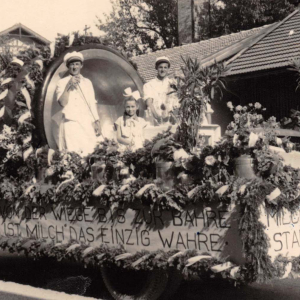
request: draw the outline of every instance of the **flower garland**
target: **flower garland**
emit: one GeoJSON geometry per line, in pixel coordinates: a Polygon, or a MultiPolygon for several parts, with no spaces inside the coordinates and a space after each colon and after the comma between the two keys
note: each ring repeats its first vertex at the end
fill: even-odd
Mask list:
{"type": "MultiPolygon", "coordinates": [[[[105,244],[95,247],[73,241],[62,243],[56,243],[38,239],[15,237],[9,237],[2,236],[0,239],[0,249],[7,250],[11,253],[19,253],[23,252],[28,256],[34,259],[49,258],[55,259],[58,261],[67,260],[80,262],[87,266],[106,266],[115,265],[121,268],[139,271],[140,270],[151,271],[155,269],[161,270],[165,270],[172,267],[180,271],[186,280],[197,276],[203,279],[215,279],[220,278],[232,284],[237,285],[253,282],[254,278],[249,278],[249,269],[256,268],[250,265],[238,266],[227,261],[220,261],[212,257],[206,253],[200,253],[195,250],[177,251],[179,250],[170,250],[166,252],[162,250],[151,251],[153,252],[143,250],[135,253],[127,253],[122,246],[110,247],[105,244]]],[[[275,260],[267,277],[261,268],[260,279],[264,282],[273,278],[284,278],[288,277],[296,278],[300,278],[300,256],[289,260],[279,255],[275,260]]],[[[262,259],[256,262],[262,262],[262,259]]]]}
{"type": "Polygon", "coordinates": [[[257,195],[267,196],[268,192],[266,186],[262,185],[258,180],[254,180],[248,190],[247,194],[239,197],[240,211],[239,230],[244,250],[246,254],[246,262],[247,272],[244,272],[244,276],[251,276],[246,280],[249,281],[264,282],[270,280],[273,276],[273,266],[270,258],[268,254],[269,243],[268,238],[264,231],[265,227],[259,221],[260,214],[257,206],[263,203],[258,203],[257,195]]]}
{"type": "MultiPolygon", "coordinates": [[[[284,190],[285,186],[289,191],[293,191],[290,185],[286,183],[285,176],[289,174],[291,182],[299,183],[297,170],[282,165],[275,175],[262,179],[246,180],[218,172],[209,169],[216,167],[217,160],[207,159],[209,151],[204,151],[205,157],[192,157],[193,161],[197,163],[196,171],[201,163],[207,164],[202,170],[206,176],[206,181],[202,180],[202,184],[193,185],[189,188],[185,186],[176,186],[172,191],[166,192],[161,191],[150,179],[141,178],[135,179],[128,183],[122,184],[124,179],[118,184],[114,183],[101,185],[97,188],[97,184],[91,179],[83,180],[85,170],[89,169],[88,162],[83,160],[73,153],[53,155],[53,164],[49,167],[53,171],[50,177],[61,177],[72,170],[80,169],[82,171],[75,173],[74,179],[65,186],[61,187],[63,178],[58,179],[56,184],[50,184],[45,191],[40,184],[36,184],[31,191],[28,186],[23,187],[6,178],[1,187],[2,197],[19,208],[29,203],[44,204],[53,204],[57,203],[75,206],[87,206],[91,198],[95,197],[99,199],[101,203],[112,208],[120,206],[127,208],[139,201],[150,209],[174,209],[181,210],[192,203],[203,203],[208,206],[211,201],[216,200],[225,205],[235,203],[240,205],[240,212],[239,229],[241,238],[246,255],[246,264],[241,269],[242,278],[244,282],[265,281],[275,277],[276,271],[268,255],[268,239],[260,222],[257,207],[265,201],[275,188],[280,187],[281,193],[270,203],[266,202],[267,208],[271,210],[276,210],[282,207],[286,207],[291,211],[296,209],[299,198],[290,201],[284,190]],[[143,189],[143,193],[137,198],[137,194],[143,189]],[[101,187],[101,193],[94,193],[101,187]],[[148,190],[143,188],[150,184],[148,190]]],[[[98,151],[108,151],[107,157],[102,155],[102,159],[106,158],[108,162],[114,162],[118,165],[116,158],[121,155],[110,145],[103,143],[105,150],[99,146],[98,151]]],[[[149,255],[149,264],[154,256],[149,255]]]]}
{"type": "MultiPolygon", "coordinates": [[[[60,203],[75,206],[86,206],[94,195],[104,204],[112,208],[117,206],[128,207],[138,201],[152,209],[158,208],[163,209],[176,209],[181,210],[191,203],[203,203],[207,205],[214,199],[225,205],[232,203],[240,204],[240,217],[239,228],[247,262],[242,272],[244,280],[248,282],[257,281],[264,281],[274,277],[274,268],[268,256],[268,241],[263,226],[259,221],[259,214],[257,208],[274,190],[280,188],[281,192],[272,202],[266,204],[268,208],[276,210],[282,207],[286,207],[291,211],[296,209],[299,199],[294,186],[299,186],[298,170],[279,164],[276,174],[263,179],[255,179],[251,181],[235,177],[226,172],[221,165],[225,162],[210,157],[216,149],[208,148],[203,151],[203,156],[191,158],[196,172],[202,166],[204,175],[200,184],[188,186],[177,186],[167,193],[160,190],[151,179],[139,178],[124,184],[123,178],[118,185],[114,182],[104,185],[100,193],[94,193],[97,189],[97,185],[91,178],[84,179],[84,173],[91,168],[88,161],[92,161],[92,156],[83,161],[76,153],[56,154],[52,156],[52,160],[48,169],[52,170],[49,177],[56,180],[45,189],[38,183],[34,184],[34,188],[28,189],[32,186],[18,184],[17,180],[8,179],[7,172],[16,168],[7,169],[3,177],[1,188],[2,197],[19,208],[29,203],[46,204],[60,203]],[[64,180],[63,175],[71,171],[75,178],[65,186],[61,186],[64,180]],[[140,197],[136,197],[139,191],[150,183],[151,187],[143,192],[140,197]],[[290,194],[286,194],[285,189],[294,194],[294,201],[289,200],[290,194]],[[286,179],[287,173],[290,178],[287,183],[286,179]]],[[[127,156],[121,156],[112,143],[104,142],[94,154],[99,155],[100,148],[103,153],[102,159],[117,166],[118,171],[125,165],[118,160],[122,157],[126,163],[127,156]]],[[[39,161],[33,154],[25,163],[32,166],[39,161]]],[[[132,153],[129,160],[132,161],[132,153]]],[[[4,166],[8,165],[9,160],[4,166]]],[[[34,172],[30,173],[34,176],[34,172]]]]}
{"type": "Polygon", "coordinates": [[[56,259],[57,261],[66,260],[82,262],[86,266],[92,265],[95,266],[109,266],[113,264],[117,266],[125,269],[150,271],[155,269],[164,270],[173,267],[180,271],[186,279],[191,278],[196,275],[202,278],[222,278],[234,284],[243,284],[242,278],[239,274],[241,268],[229,262],[220,261],[212,257],[206,253],[199,253],[195,250],[187,250],[182,252],[177,250],[171,250],[167,252],[162,250],[151,251],[153,252],[143,250],[135,253],[127,253],[122,246],[110,247],[105,244],[98,247],[91,247],[85,244],[72,241],[65,243],[59,243],[55,244],[49,241],[17,237],[0,237],[0,249],[7,250],[11,253],[20,253],[24,251],[26,255],[35,259],[40,259],[46,257],[56,259]]]}

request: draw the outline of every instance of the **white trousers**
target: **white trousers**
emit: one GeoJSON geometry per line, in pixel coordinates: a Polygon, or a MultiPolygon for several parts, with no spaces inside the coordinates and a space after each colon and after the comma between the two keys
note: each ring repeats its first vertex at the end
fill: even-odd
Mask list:
{"type": "Polygon", "coordinates": [[[93,152],[96,145],[97,139],[95,134],[95,130],[90,122],[78,122],[69,120],[65,120],[63,126],[63,133],[64,137],[65,147],[67,151],[73,151],[81,155],[81,156],[85,156],[93,152]]]}

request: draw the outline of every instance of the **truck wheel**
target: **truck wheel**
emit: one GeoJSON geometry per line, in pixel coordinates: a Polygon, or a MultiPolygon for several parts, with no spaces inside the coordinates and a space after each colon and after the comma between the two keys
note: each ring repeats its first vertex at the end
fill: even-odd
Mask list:
{"type": "Polygon", "coordinates": [[[159,270],[145,271],[141,271],[127,270],[119,268],[115,266],[109,267],[102,267],[101,272],[104,282],[108,290],[114,299],[119,300],[157,300],[164,291],[167,284],[168,278],[167,272],[159,270]]]}
{"type": "Polygon", "coordinates": [[[168,270],[168,281],[165,289],[159,298],[159,300],[164,300],[171,299],[171,298],[175,293],[179,287],[183,278],[182,272],[173,267],[170,267],[168,270]]]}

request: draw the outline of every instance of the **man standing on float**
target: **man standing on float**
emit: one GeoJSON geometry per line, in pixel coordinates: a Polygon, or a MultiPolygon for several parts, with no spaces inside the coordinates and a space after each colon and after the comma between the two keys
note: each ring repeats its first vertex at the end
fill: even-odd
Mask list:
{"type": "Polygon", "coordinates": [[[156,58],[155,67],[157,71],[157,76],[153,79],[148,82],[144,85],[144,97],[147,106],[154,118],[158,121],[167,117],[168,117],[170,111],[176,106],[178,106],[178,100],[175,93],[169,94],[172,90],[171,85],[171,81],[168,77],[170,66],[170,60],[165,56],[156,58]]]}
{"type": "Polygon", "coordinates": [[[83,66],[83,55],[79,52],[74,52],[65,54],[64,61],[69,71],[69,75],[58,82],[56,89],[56,99],[61,107],[61,118],[59,124],[58,121],[57,116],[52,117],[59,126],[59,133],[55,138],[60,151],[73,151],[83,156],[87,155],[93,151],[97,141],[97,137],[101,132],[100,123],[98,114],[93,86],[90,80],[82,76],[80,73],[83,66]]]}

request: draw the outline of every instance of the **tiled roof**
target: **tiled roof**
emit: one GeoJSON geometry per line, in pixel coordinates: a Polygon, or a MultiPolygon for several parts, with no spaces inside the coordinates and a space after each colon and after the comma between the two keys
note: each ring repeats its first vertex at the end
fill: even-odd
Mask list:
{"type": "Polygon", "coordinates": [[[50,44],[50,41],[40,35],[24,25],[20,23],[18,23],[12,26],[7,29],[0,32],[0,36],[7,35],[13,31],[20,28],[24,30],[28,33],[33,36],[37,39],[41,41],[45,44],[50,44]]]}
{"type": "Polygon", "coordinates": [[[249,30],[236,33],[198,42],[168,49],[166,49],[143,55],[138,56],[133,58],[133,61],[137,64],[139,73],[144,80],[148,81],[156,76],[156,71],[154,66],[156,58],[162,56],[166,56],[170,59],[171,63],[171,68],[170,73],[175,72],[173,71],[181,68],[179,67],[183,64],[181,56],[185,57],[188,56],[194,59],[202,60],[211,57],[213,58],[213,55],[218,55],[219,52],[232,46],[239,50],[228,53],[231,57],[241,49],[236,47],[238,44],[247,40],[251,37],[259,35],[263,33],[269,26],[264,26],[262,27],[256,28],[249,30]]]}
{"type": "Polygon", "coordinates": [[[300,14],[299,10],[296,10],[286,18],[275,26],[267,33],[262,36],[246,49],[243,50],[230,60],[228,64],[230,71],[229,75],[241,74],[289,66],[291,58],[300,57],[300,14]]]}

